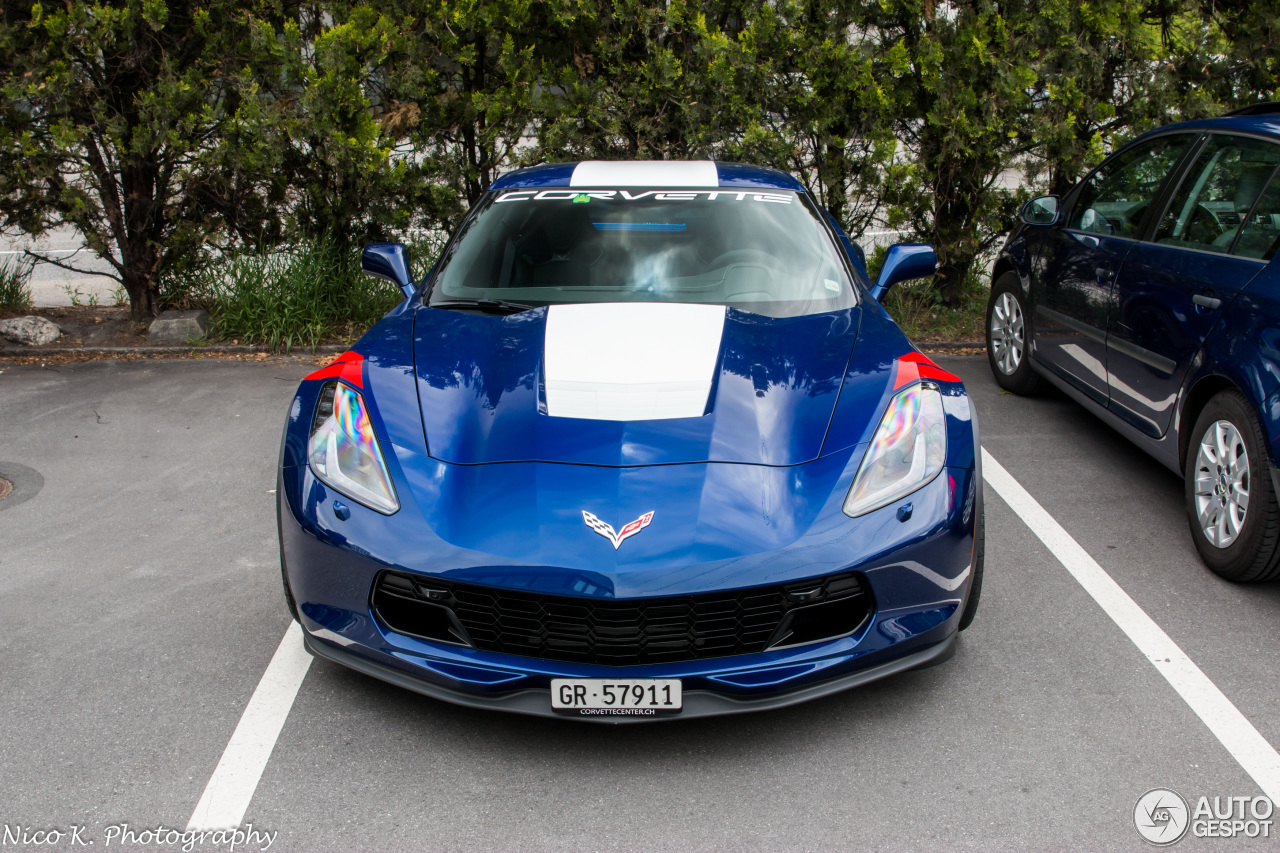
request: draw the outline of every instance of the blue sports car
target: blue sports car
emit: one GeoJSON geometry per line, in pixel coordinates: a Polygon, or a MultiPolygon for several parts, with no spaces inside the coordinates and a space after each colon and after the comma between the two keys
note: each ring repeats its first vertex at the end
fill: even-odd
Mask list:
{"type": "Polygon", "coordinates": [[[915,349],[877,302],[892,283],[931,274],[935,256],[930,246],[895,245],[873,286],[861,252],[797,180],[774,170],[708,161],[558,163],[510,173],[497,181],[467,215],[427,278],[415,284],[399,243],[366,246],[363,269],[400,285],[406,298],[335,363],[305,378],[292,402],[282,442],[277,506],[285,597],[312,653],[431,697],[472,707],[616,722],[723,714],[786,706],[947,659],[978,606],[983,564],[983,511],[976,417],[962,383],[915,349]]]}

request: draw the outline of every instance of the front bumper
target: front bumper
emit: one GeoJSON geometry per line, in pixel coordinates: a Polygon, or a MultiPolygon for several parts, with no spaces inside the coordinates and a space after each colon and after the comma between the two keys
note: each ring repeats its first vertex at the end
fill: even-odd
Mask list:
{"type": "MultiPolygon", "coordinates": [[[[310,650],[318,655],[425,695],[468,706],[551,716],[549,689],[552,678],[680,678],[684,684],[685,710],[673,719],[787,706],[946,659],[952,650],[961,611],[968,594],[975,514],[978,510],[975,469],[950,469],[910,497],[915,513],[903,522],[892,505],[853,522],[832,512],[830,526],[775,551],[693,566],[664,576],[675,584],[723,573],[740,579],[731,588],[855,571],[866,579],[876,606],[864,624],[851,635],[784,649],[659,664],[607,666],[513,655],[427,640],[392,631],[375,616],[370,599],[376,578],[388,569],[430,578],[466,579],[499,586],[496,568],[449,565],[446,547],[406,548],[396,555],[376,554],[357,543],[404,543],[390,532],[412,521],[411,516],[367,517],[381,535],[352,537],[326,514],[327,496],[305,469],[284,472],[280,494],[282,555],[310,650]]],[[[508,565],[502,570],[513,583],[567,581],[603,583],[623,576],[541,567],[519,568],[508,565]]],[[[637,718],[576,718],[629,723],[637,718]]],[[[420,535],[420,524],[402,528],[420,535]]],[[[723,588],[709,583],[702,591],[723,588]]]]}
{"type": "MultiPolygon", "coordinates": [[[[806,686],[759,696],[733,696],[707,690],[688,690],[683,693],[683,711],[677,715],[650,717],[606,717],[600,716],[568,717],[575,720],[611,724],[664,721],[734,714],[782,708],[830,695],[899,673],[943,663],[954,655],[958,635],[952,632],[945,639],[893,660],[806,686]]],[[[549,687],[520,689],[494,694],[477,693],[448,687],[424,679],[399,668],[380,663],[335,644],[319,639],[304,631],[304,641],[309,653],[405,689],[436,699],[470,708],[504,711],[534,716],[559,717],[551,708],[551,692],[549,687]]]]}

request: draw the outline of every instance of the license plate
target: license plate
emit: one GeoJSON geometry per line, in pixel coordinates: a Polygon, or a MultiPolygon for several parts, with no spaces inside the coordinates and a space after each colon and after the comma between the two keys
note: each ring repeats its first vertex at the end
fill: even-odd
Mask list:
{"type": "Polygon", "coordinates": [[[552,679],[552,709],[558,713],[582,716],[617,717],[641,717],[680,713],[682,706],[682,682],[677,679],[552,679]]]}

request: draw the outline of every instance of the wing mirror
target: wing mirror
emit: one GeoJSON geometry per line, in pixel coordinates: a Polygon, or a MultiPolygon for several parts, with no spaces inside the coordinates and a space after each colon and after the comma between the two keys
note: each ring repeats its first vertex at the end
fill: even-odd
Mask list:
{"type": "Polygon", "coordinates": [[[870,295],[879,302],[895,283],[932,276],[936,268],[936,254],[932,245],[903,243],[890,246],[870,295]]]}
{"type": "Polygon", "coordinates": [[[1047,195],[1033,198],[1021,207],[1020,218],[1024,223],[1032,225],[1051,225],[1056,224],[1058,218],[1060,203],[1059,197],[1055,195],[1047,195]]]}
{"type": "Polygon", "coordinates": [[[361,259],[361,267],[365,273],[392,282],[404,292],[406,299],[412,298],[417,289],[410,273],[406,246],[399,243],[370,243],[363,248],[361,259]]]}

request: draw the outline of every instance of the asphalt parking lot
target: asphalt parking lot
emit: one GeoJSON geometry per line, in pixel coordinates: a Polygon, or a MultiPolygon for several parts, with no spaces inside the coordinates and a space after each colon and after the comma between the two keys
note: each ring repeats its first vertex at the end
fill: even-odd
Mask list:
{"type": "MultiPolygon", "coordinates": [[[[1154,666],[991,486],[987,486],[987,580],[978,616],[950,662],[795,708],[731,718],[616,727],[479,712],[436,702],[318,660],[311,663],[244,816],[256,826],[278,832],[272,850],[1146,850],[1133,825],[1134,803],[1148,789],[1167,786],[1187,798],[1259,795],[1259,785],[1154,666]]],[[[290,395],[310,364],[195,360],[0,367],[0,460],[38,472],[44,484],[34,497],[0,508],[0,824],[36,828],[82,825],[101,848],[109,825],[185,827],[289,623],[280,590],[272,489],[280,429],[290,395]]],[[[1180,480],[1062,396],[1023,399],[998,392],[983,357],[937,359],[964,378],[980,412],[984,448],[1172,639],[1270,744],[1279,744],[1280,586],[1233,586],[1202,567],[1186,529],[1180,480]]],[[[1179,849],[1275,849],[1276,839],[1188,837],[1179,849]]]]}

